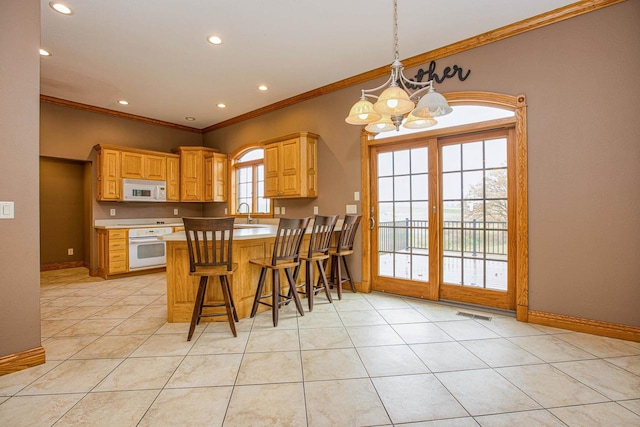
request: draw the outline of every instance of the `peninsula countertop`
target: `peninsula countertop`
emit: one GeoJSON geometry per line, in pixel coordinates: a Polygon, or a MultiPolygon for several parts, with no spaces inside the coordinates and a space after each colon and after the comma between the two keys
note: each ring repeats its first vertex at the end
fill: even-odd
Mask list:
{"type": "MultiPolygon", "coordinates": [[[[244,240],[260,238],[275,238],[277,232],[278,226],[269,224],[235,224],[234,227],[233,240],[244,240]]],[[[158,236],[158,239],[168,242],[186,241],[186,236],[184,231],[180,231],[171,234],[158,236]]]]}

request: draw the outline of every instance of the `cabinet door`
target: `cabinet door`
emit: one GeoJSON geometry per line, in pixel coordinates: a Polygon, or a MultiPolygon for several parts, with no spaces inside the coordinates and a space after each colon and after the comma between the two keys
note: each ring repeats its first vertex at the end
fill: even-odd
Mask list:
{"type": "Polygon", "coordinates": [[[214,190],[214,164],[213,157],[209,155],[204,158],[204,201],[213,201],[214,195],[213,196],[214,190]]]}
{"type": "Polygon", "coordinates": [[[180,172],[180,159],[175,157],[170,157],[166,159],[167,164],[166,166],[167,172],[166,171],[167,190],[167,201],[180,201],[180,172]]]}
{"type": "Polygon", "coordinates": [[[122,168],[122,178],[144,179],[144,155],[139,153],[135,153],[123,151],[121,156],[122,168]]]}
{"type": "Polygon", "coordinates": [[[180,165],[181,179],[180,185],[181,191],[181,201],[194,201],[199,202],[203,200],[203,156],[201,151],[183,151],[181,154],[181,167],[180,165]]]}
{"type": "MultiPolygon", "coordinates": [[[[305,147],[306,151],[306,163],[305,167],[306,171],[306,197],[318,197],[317,188],[317,139],[309,139],[305,147]]],[[[304,193],[304,188],[302,190],[304,193]]]]}
{"type": "Polygon", "coordinates": [[[150,155],[144,155],[144,166],[143,173],[144,179],[166,181],[166,157],[162,156],[150,155]]]}
{"type": "Polygon", "coordinates": [[[121,200],[120,150],[104,149],[100,151],[98,158],[98,200],[121,200]]]}
{"type": "Polygon", "coordinates": [[[227,201],[227,155],[221,154],[214,154],[213,159],[213,202],[223,202],[227,201]]]}
{"type": "Polygon", "coordinates": [[[280,189],[281,195],[288,196],[297,196],[301,195],[301,174],[302,172],[300,166],[301,161],[300,150],[300,140],[297,138],[281,142],[281,152],[280,189]]]}
{"type": "Polygon", "coordinates": [[[280,164],[279,155],[280,151],[279,147],[279,143],[276,143],[265,146],[264,151],[265,187],[265,198],[272,198],[280,196],[279,183],[279,162],[280,164]]]}

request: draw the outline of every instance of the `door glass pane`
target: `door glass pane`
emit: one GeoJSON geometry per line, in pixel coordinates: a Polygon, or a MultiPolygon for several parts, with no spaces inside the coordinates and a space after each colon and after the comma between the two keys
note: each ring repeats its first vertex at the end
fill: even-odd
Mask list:
{"type": "Polygon", "coordinates": [[[463,172],[442,172],[443,204],[443,228],[442,232],[443,252],[443,283],[507,291],[507,251],[508,247],[507,206],[507,146],[505,138],[486,140],[481,140],[460,144],[442,146],[442,164],[447,156],[451,165],[458,159],[462,166],[463,172]]]}
{"type": "Polygon", "coordinates": [[[385,153],[380,153],[378,156],[378,177],[391,176],[393,173],[393,153],[389,152],[385,153]]]}
{"type": "Polygon", "coordinates": [[[428,150],[426,147],[424,148],[411,149],[411,173],[413,174],[428,173],[428,150]]]}
{"type": "Polygon", "coordinates": [[[426,173],[424,174],[411,175],[411,200],[428,200],[428,176],[426,173]]]}
{"type": "Polygon", "coordinates": [[[393,201],[393,177],[387,178],[378,178],[378,199],[381,201],[393,201]]]}
{"type": "Polygon", "coordinates": [[[464,172],[462,176],[463,182],[463,194],[466,199],[483,199],[484,192],[483,179],[483,171],[475,171],[473,172],[464,172]]]}
{"type": "Polygon", "coordinates": [[[499,138],[501,139],[489,140],[485,141],[485,168],[506,167],[507,165],[507,161],[506,138],[499,138]]]}
{"type": "Polygon", "coordinates": [[[394,200],[411,200],[411,187],[410,183],[411,181],[411,177],[407,175],[407,176],[394,177],[394,200]]]}
{"type": "Polygon", "coordinates": [[[428,184],[427,149],[422,147],[413,149],[379,153],[377,158],[379,175],[377,180],[378,190],[378,204],[377,208],[378,224],[378,275],[423,282],[428,281],[428,220],[429,216],[428,195],[428,184]],[[383,162],[394,167],[382,166],[383,162]]]}
{"type": "Polygon", "coordinates": [[[485,184],[486,198],[490,199],[497,198],[507,199],[507,169],[495,169],[493,170],[487,170],[485,178],[485,184]]]}
{"type": "Polygon", "coordinates": [[[456,144],[457,145],[450,145],[442,147],[442,168],[443,172],[456,171],[461,170],[461,153],[460,146],[456,144]]]}
{"type": "Polygon", "coordinates": [[[463,170],[480,169],[483,167],[483,141],[468,143],[462,145],[463,166],[463,170]]]}
{"type": "Polygon", "coordinates": [[[461,198],[461,174],[456,172],[452,173],[445,173],[442,175],[443,187],[443,200],[455,200],[461,198]]]}
{"type": "Polygon", "coordinates": [[[443,216],[444,226],[447,227],[447,223],[452,221],[457,222],[461,221],[462,215],[462,205],[460,201],[445,201],[443,208],[443,216]]]}
{"type": "Polygon", "coordinates": [[[410,174],[410,150],[403,150],[401,151],[397,151],[393,152],[394,166],[393,174],[397,176],[398,175],[410,174]]]}

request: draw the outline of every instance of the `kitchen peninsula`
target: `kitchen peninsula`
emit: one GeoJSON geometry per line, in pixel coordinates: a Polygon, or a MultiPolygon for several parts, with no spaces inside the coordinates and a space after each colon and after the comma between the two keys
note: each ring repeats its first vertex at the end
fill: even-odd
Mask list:
{"type": "MultiPolygon", "coordinates": [[[[261,269],[249,264],[249,259],[271,257],[278,225],[262,224],[236,224],[234,228],[233,248],[232,252],[233,262],[238,264],[238,268],[230,278],[230,283],[232,294],[239,318],[249,317],[251,310],[261,269]]],[[[167,283],[167,304],[168,322],[189,322],[191,319],[199,278],[189,276],[189,259],[185,233],[183,231],[160,237],[167,243],[166,267],[167,283]]],[[[217,279],[208,286],[205,301],[219,301],[223,299],[221,288],[217,279]]],[[[301,251],[307,250],[310,237],[310,228],[302,242],[301,251]]],[[[282,293],[287,294],[288,284],[283,275],[281,279],[282,293]]],[[[297,279],[299,283],[304,281],[305,273],[303,264],[297,279]]],[[[271,293],[271,280],[267,280],[265,286],[265,293],[271,293]]],[[[259,312],[269,308],[260,304],[259,312]]],[[[336,231],[340,230],[337,225],[336,231]]]]}

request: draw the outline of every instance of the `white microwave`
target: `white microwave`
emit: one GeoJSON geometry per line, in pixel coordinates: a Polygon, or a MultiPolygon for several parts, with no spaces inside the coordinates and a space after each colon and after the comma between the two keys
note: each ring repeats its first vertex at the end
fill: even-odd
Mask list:
{"type": "Polygon", "coordinates": [[[123,200],[126,201],[161,202],[166,202],[166,181],[123,179],[123,200]]]}

